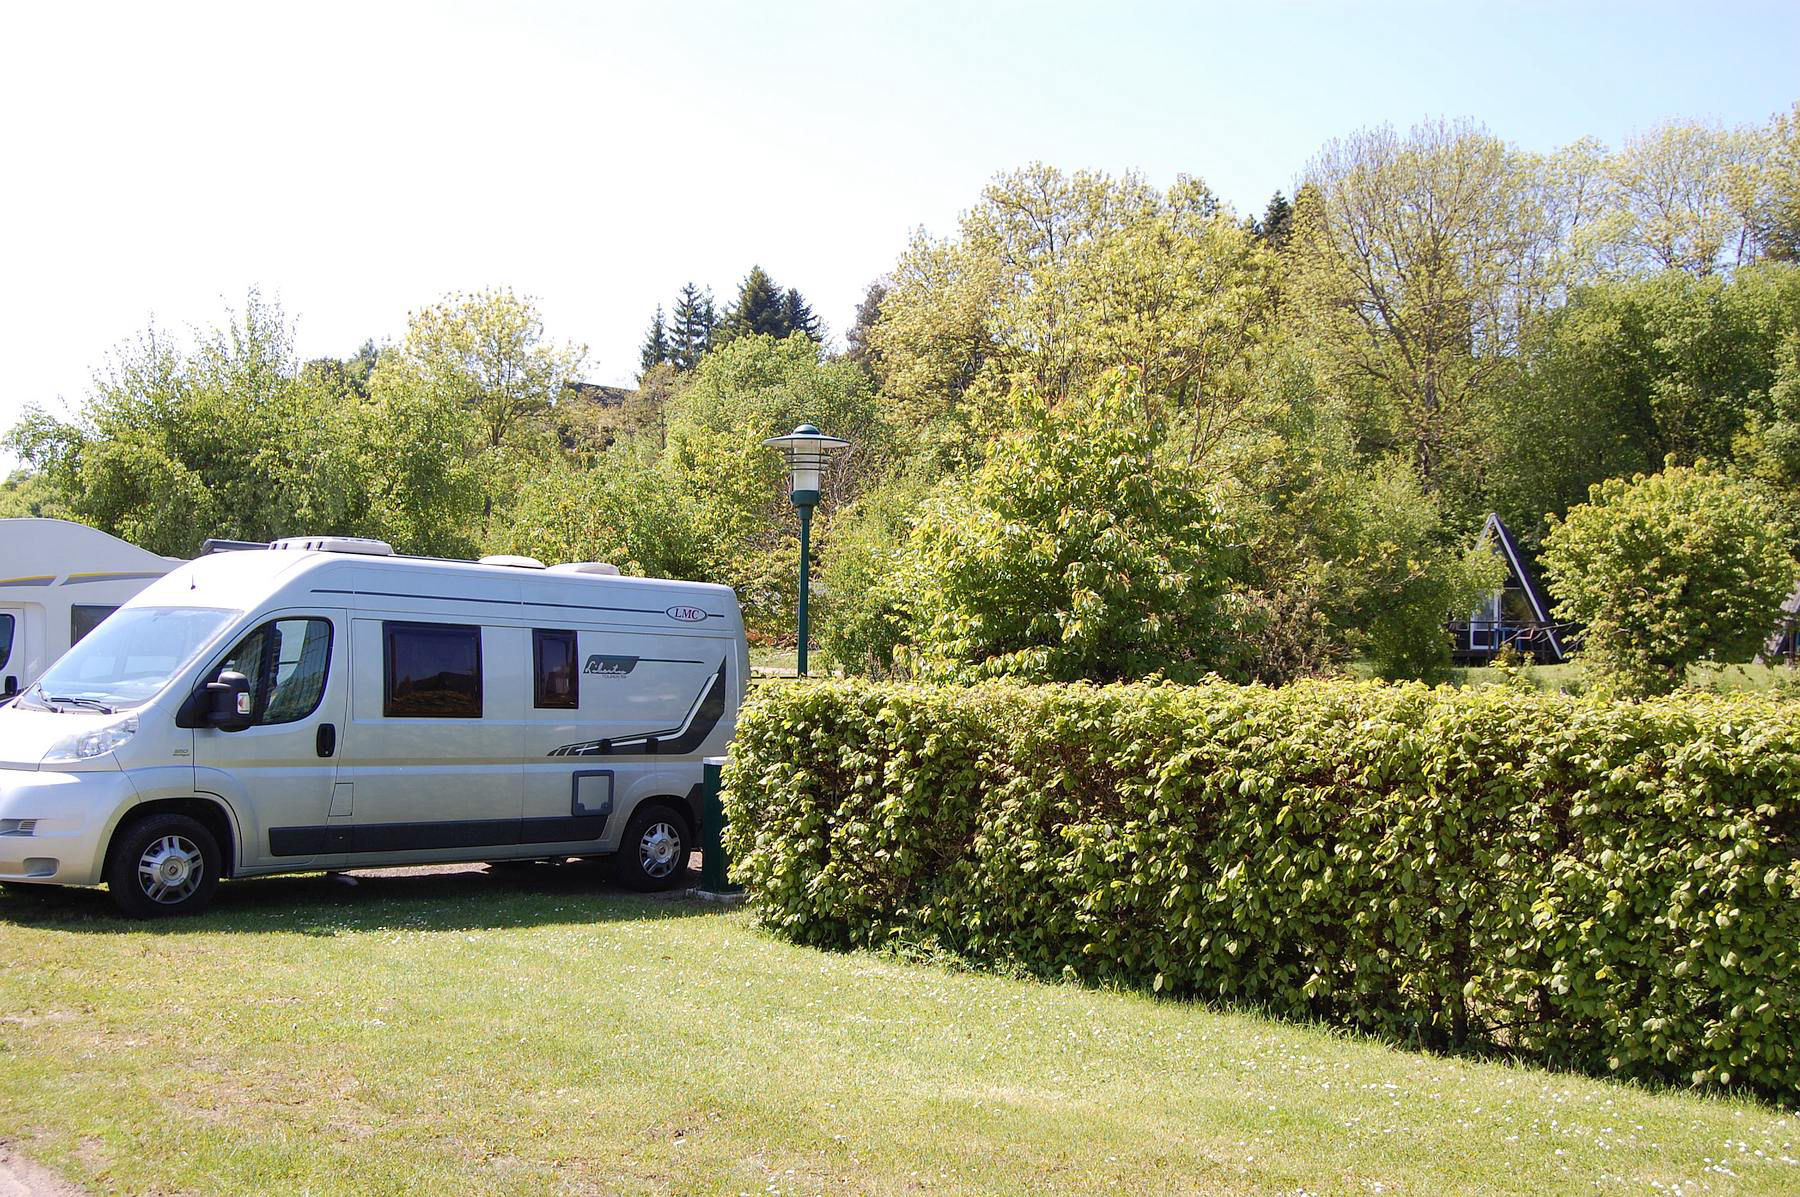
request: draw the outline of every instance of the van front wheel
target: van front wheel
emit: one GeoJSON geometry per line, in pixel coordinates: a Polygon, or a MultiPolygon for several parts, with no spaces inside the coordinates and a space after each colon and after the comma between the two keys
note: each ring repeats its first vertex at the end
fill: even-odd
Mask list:
{"type": "Polygon", "coordinates": [[[197,914],[209,904],[217,890],[222,870],[221,855],[216,839],[200,822],[183,814],[150,815],[126,826],[117,834],[107,871],[108,889],[120,912],[137,919],[197,914]]]}
{"type": "Polygon", "coordinates": [[[615,860],[614,870],[617,881],[628,888],[640,891],[654,891],[672,888],[684,879],[692,846],[688,843],[685,823],[675,811],[662,803],[643,803],[634,813],[625,830],[615,860]]]}

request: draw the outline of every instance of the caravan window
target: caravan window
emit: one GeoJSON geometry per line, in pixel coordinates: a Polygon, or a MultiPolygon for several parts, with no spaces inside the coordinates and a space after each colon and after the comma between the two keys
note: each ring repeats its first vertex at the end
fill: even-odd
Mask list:
{"type": "Polygon", "coordinates": [[[476,626],[389,622],[384,624],[385,715],[389,717],[480,718],[482,711],[480,628],[476,626]]]}
{"type": "Polygon", "coordinates": [[[71,626],[70,641],[71,645],[78,643],[118,608],[113,606],[76,604],[71,606],[71,626]]]}
{"type": "Polygon", "coordinates": [[[536,708],[575,709],[579,706],[576,634],[572,631],[536,629],[533,634],[534,678],[534,704],[536,708]]]}
{"type": "Polygon", "coordinates": [[[305,719],[317,709],[323,694],[328,672],[332,632],[330,622],[322,618],[287,618],[266,623],[249,634],[235,647],[209,681],[227,669],[241,673],[250,681],[255,725],[285,724],[305,719]]]}

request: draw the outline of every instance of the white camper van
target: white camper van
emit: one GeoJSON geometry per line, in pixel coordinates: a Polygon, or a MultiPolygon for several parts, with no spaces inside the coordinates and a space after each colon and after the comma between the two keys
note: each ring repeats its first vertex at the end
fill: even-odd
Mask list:
{"type": "Polygon", "coordinates": [[[158,556],[93,528],[59,519],[0,519],[0,703],[30,684],[42,671],[119,606],[180,563],[177,559],[158,556]]]}
{"type": "Polygon", "coordinates": [[[84,885],[105,882],[122,911],[144,917],[202,909],[223,877],[366,866],[614,855],[618,878],[643,890],[676,884],[697,841],[702,758],[726,750],[749,671],[740,607],[729,587],[618,576],[611,566],[492,558],[476,563],[396,556],[384,542],[319,537],[203,556],[151,584],[0,711],[0,881],[84,885]]]}

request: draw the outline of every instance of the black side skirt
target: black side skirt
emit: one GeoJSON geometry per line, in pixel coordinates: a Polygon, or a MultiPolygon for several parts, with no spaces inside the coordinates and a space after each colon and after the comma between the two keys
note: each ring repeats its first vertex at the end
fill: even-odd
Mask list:
{"type": "Polygon", "coordinates": [[[442,849],[562,843],[601,839],[610,814],[588,814],[545,818],[381,824],[344,827],[313,826],[272,828],[269,833],[271,855],[282,857],[298,857],[348,853],[386,853],[442,849]]]}

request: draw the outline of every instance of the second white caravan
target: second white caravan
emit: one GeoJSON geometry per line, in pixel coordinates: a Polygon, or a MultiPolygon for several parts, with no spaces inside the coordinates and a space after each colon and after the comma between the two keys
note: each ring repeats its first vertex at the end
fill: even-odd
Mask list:
{"type": "Polygon", "coordinates": [[[747,679],[748,659],[739,605],[728,587],[617,576],[608,566],[473,563],[399,557],[381,542],[323,537],[203,556],[149,585],[0,712],[0,881],[107,886],[123,911],[148,917],[204,908],[222,877],[383,865],[613,855],[620,880],[639,889],[674,885],[698,839],[701,758],[725,751],[747,679]]]}
{"type": "Polygon", "coordinates": [[[46,667],[133,595],[180,563],[178,559],[159,556],[91,527],[53,518],[0,519],[0,701],[5,701],[36,679],[46,667]]]}

